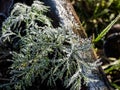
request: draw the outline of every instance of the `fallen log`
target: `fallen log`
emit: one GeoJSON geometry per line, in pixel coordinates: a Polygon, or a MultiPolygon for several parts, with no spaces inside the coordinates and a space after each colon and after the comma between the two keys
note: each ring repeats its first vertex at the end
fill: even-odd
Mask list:
{"type": "MultiPolygon", "coordinates": [[[[87,36],[85,31],[81,24],[81,23],[72,5],[69,0],[53,0],[47,1],[49,0],[44,0],[45,5],[51,6],[50,7],[53,15],[55,15],[60,18],[60,20],[59,18],[61,24],[64,25],[66,26],[64,27],[69,27],[71,25],[72,30],[76,33],[74,34],[76,34],[83,38],[87,38],[87,36]]],[[[97,67],[95,72],[94,70],[89,77],[91,77],[98,80],[98,82],[91,83],[90,82],[88,86],[89,90],[112,90],[111,86],[110,86],[109,82],[106,77],[101,67],[97,67]]],[[[91,51],[91,55],[92,53],[93,55],[94,60],[96,60],[95,52],[94,54],[93,52],[95,51],[91,51]]],[[[93,62],[95,61],[91,61],[89,62],[93,62]]]]}
{"type": "MultiPolygon", "coordinates": [[[[74,33],[78,35],[82,38],[87,38],[87,34],[85,32],[84,28],[83,28],[79,19],[72,5],[69,0],[41,0],[43,1],[45,5],[50,7],[50,10],[48,14],[48,18],[49,16],[53,21],[52,23],[55,28],[59,27],[61,25],[65,27],[70,27],[74,32],[74,33]]],[[[94,71],[89,75],[87,76],[94,79],[98,81],[94,82],[90,82],[83,90],[86,90],[84,89],[88,88],[88,90],[113,90],[110,85],[104,73],[101,68],[102,67],[97,67],[95,71],[94,71]]],[[[4,15],[1,15],[5,18],[7,18],[8,17],[11,6],[13,4],[13,0],[5,0],[7,1],[3,1],[2,0],[0,4],[4,4],[0,6],[0,12],[4,15]],[[12,2],[9,2],[10,1],[12,2]]],[[[96,59],[96,57],[92,50],[91,53],[93,57],[95,61],[96,59]]],[[[28,1],[22,1],[27,4],[28,3],[30,2],[28,1]]],[[[2,24],[3,20],[3,19],[0,19],[2,24]]],[[[93,61],[88,61],[91,62],[95,62],[93,61]]],[[[84,70],[83,72],[85,72],[84,70]]]]}

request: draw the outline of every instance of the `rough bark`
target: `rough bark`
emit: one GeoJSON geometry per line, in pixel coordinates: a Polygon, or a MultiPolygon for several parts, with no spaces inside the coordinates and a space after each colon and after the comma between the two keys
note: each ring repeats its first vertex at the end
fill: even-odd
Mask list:
{"type": "MultiPolygon", "coordinates": [[[[80,21],[72,5],[69,0],[50,0],[49,3],[50,1],[49,5],[48,3],[47,0],[44,0],[46,4],[46,5],[48,4],[48,6],[53,7],[54,5],[54,8],[51,8],[51,11],[53,11],[54,15],[57,15],[57,17],[61,18],[59,19],[62,25],[64,25],[66,27],[69,25],[71,24],[67,24],[70,23],[74,25],[71,25],[71,27],[73,31],[81,37],[83,38],[87,38],[87,35],[83,27],[82,26],[80,21]]],[[[96,71],[93,71],[93,73],[90,73],[92,74],[87,77],[91,77],[99,81],[96,82],[92,82],[88,84],[88,89],[91,90],[112,90],[111,86],[110,86],[109,82],[106,77],[101,67],[96,68],[96,71]]],[[[96,60],[96,57],[94,51],[91,51],[92,57],[93,55],[94,60],[96,60]]],[[[92,60],[91,62],[93,62],[92,60]]]]}

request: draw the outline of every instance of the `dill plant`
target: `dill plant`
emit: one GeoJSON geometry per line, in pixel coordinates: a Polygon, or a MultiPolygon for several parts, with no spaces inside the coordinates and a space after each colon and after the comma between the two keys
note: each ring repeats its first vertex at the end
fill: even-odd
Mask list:
{"type": "Polygon", "coordinates": [[[36,81],[35,80],[36,76],[41,78],[41,83],[47,82],[46,85],[49,86],[56,86],[56,82],[57,80],[61,80],[64,84],[65,88],[70,87],[71,90],[80,90],[81,88],[81,81],[82,77],[84,79],[84,83],[87,84],[90,82],[94,81],[93,79],[88,76],[92,73],[92,71],[99,65],[95,62],[96,63],[91,63],[92,59],[93,59],[91,55],[91,41],[88,39],[83,39],[76,35],[71,31],[69,27],[64,27],[53,28],[51,24],[51,20],[45,15],[49,9],[49,8],[45,6],[40,2],[35,0],[31,7],[20,3],[16,4],[11,13],[10,17],[3,23],[3,26],[2,31],[3,29],[2,41],[4,44],[7,40],[8,41],[15,47],[18,45],[20,49],[19,51],[12,51],[13,58],[13,63],[10,68],[10,73],[12,76],[9,84],[2,85],[5,86],[13,85],[14,89],[19,90],[24,89],[29,86],[32,86],[32,83],[36,81]],[[20,38],[16,40],[15,40],[18,36],[20,38]],[[24,25],[21,25],[22,22],[24,22],[24,25]],[[24,36],[21,32],[25,33],[25,35],[24,36]],[[39,26],[39,23],[43,23],[41,24],[39,26]],[[25,26],[25,28],[21,27],[25,26]],[[14,37],[10,36],[14,35],[14,37]],[[16,41],[15,43],[12,41],[16,41]]]}

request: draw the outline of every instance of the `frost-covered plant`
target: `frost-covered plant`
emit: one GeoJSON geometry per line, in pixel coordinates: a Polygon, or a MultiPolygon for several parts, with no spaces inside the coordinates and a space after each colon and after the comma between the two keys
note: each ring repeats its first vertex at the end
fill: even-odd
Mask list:
{"type": "Polygon", "coordinates": [[[17,52],[12,52],[13,56],[13,63],[11,67],[10,66],[11,71],[10,73],[12,76],[10,82],[14,87],[17,90],[25,89],[27,86],[31,86],[32,84],[35,80],[35,78],[39,76],[41,79],[41,83],[46,82],[47,82],[46,85],[51,86],[56,86],[56,82],[57,80],[61,80],[64,84],[65,87],[69,87],[73,90],[80,90],[81,86],[81,79],[83,78],[86,84],[92,81],[92,80],[93,79],[89,78],[89,74],[91,74],[92,70],[96,68],[97,64],[93,63],[89,62],[94,60],[92,60],[91,51],[91,41],[88,39],[83,39],[77,36],[68,28],[63,27],[53,28],[51,24],[51,20],[50,19],[46,17],[45,13],[46,13],[48,9],[44,6],[43,6],[41,2],[35,0],[31,7],[18,3],[14,8],[11,13],[10,17],[4,22],[3,26],[3,30],[2,41],[6,43],[6,40],[10,42],[14,45],[19,45],[20,50],[17,52]],[[17,44],[13,44],[14,39],[17,44]],[[16,37],[20,38],[16,40],[16,37]]]}

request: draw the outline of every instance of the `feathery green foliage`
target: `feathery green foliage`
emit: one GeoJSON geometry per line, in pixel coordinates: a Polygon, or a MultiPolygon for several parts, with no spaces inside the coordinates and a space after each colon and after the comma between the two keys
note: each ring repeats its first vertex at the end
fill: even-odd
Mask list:
{"type": "Polygon", "coordinates": [[[97,66],[96,61],[95,63],[91,63],[92,59],[93,59],[91,55],[91,41],[88,39],[83,39],[77,36],[70,30],[69,31],[69,27],[63,27],[53,28],[51,24],[51,20],[50,19],[46,17],[45,13],[46,13],[48,9],[44,6],[43,6],[41,2],[35,0],[31,7],[18,3],[14,8],[11,13],[10,17],[4,22],[3,27],[3,33],[2,38],[3,42],[9,41],[9,42],[13,43],[13,46],[19,45],[20,50],[16,52],[12,52],[13,58],[13,63],[11,67],[10,68],[11,72],[10,73],[12,76],[9,84],[1,85],[0,86],[7,86],[12,83],[13,88],[17,90],[25,89],[26,87],[31,86],[32,86],[33,81],[34,83],[36,77],[40,77],[41,81],[41,83],[43,83],[47,81],[46,85],[49,86],[56,86],[56,82],[57,80],[61,80],[64,84],[65,87],[71,87],[71,90],[80,90],[81,86],[81,79],[83,78],[86,84],[92,81],[92,79],[88,77],[89,75],[87,74],[91,74],[92,70],[96,68],[97,66]],[[17,37],[19,37],[19,38],[14,44],[14,42],[17,37]],[[25,28],[21,27],[25,26],[25,28]],[[10,36],[14,35],[14,37],[10,36]]]}

